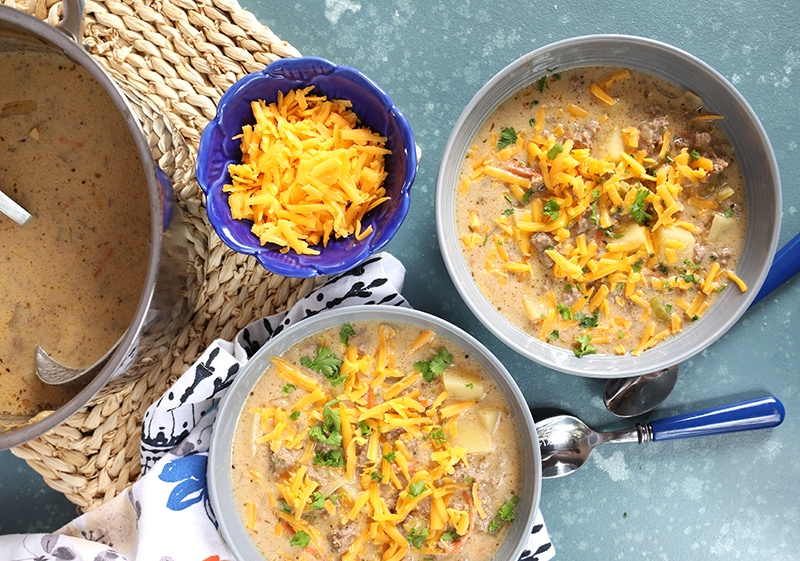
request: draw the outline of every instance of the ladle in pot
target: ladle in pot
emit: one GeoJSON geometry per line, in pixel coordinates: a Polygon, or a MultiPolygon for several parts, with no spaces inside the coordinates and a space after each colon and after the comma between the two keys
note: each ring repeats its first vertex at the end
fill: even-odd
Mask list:
{"type": "Polygon", "coordinates": [[[776,397],[766,397],[637,424],[633,427],[611,432],[594,431],[579,419],[569,415],[561,415],[544,419],[536,423],[536,427],[542,460],[542,478],[554,478],[570,474],[581,467],[586,461],[594,448],[602,443],[645,442],[677,439],[773,427],[781,424],[785,416],[784,406],[776,397]]]}
{"type": "Polygon", "coordinates": [[[100,371],[106,363],[116,347],[116,345],[110,349],[98,360],[92,365],[86,368],[74,368],[61,364],[52,357],[39,345],[37,344],[35,358],[35,370],[38,377],[42,382],[52,385],[62,385],[76,380],[85,376],[93,375],[100,371]]]}
{"type": "MultiPolygon", "coordinates": [[[[37,345],[35,357],[35,371],[40,380],[51,385],[62,385],[88,375],[96,373],[104,366],[111,354],[113,348],[92,365],[84,369],[75,369],[62,364],[51,357],[41,346],[37,345]]],[[[26,224],[32,217],[30,213],[0,189],[0,211],[21,226],[26,224]]],[[[18,421],[16,418],[11,419],[0,416],[0,425],[18,421]]]]}
{"type": "MultiPolygon", "coordinates": [[[[674,388],[678,374],[678,364],[665,369],[635,377],[611,379],[605,384],[603,398],[606,408],[614,415],[626,418],[637,416],[649,412],[665,400],[674,388]]],[[[753,301],[751,307],[800,271],[800,234],[796,234],[794,238],[776,253],[763,285],[753,301]]]]}

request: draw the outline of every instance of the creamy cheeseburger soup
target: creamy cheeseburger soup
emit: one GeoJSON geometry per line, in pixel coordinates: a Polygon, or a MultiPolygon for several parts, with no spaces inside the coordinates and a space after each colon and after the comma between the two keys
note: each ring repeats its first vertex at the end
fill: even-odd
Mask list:
{"type": "Polygon", "coordinates": [[[81,386],[50,386],[39,381],[33,368],[37,343],[62,364],[76,368],[89,367],[115,345],[132,320],[143,290],[150,252],[150,209],[146,178],[131,135],[118,109],[96,80],[84,68],[51,52],[1,51],[0,60],[4,78],[0,81],[0,188],[34,216],[24,227],[0,215],[0,328],[0,414],[31,415],[60,406],[79,391],[81,386]]]}
{"type": "Polygon", "coordinates": [[[462,166],[456,208],[463,253],[477,285],[489,301],[515,325],[548,343],[573,350],[577,356],[595,353],[637,355],[683,329],[702,316],[721,290],[747,290],[734,271],[744,242],[747,214],[742,176],[731,146],[717,126],[720,116],[705,112],[699,98],[651,76],[625,69],[596,67],[551,72],[504,102],[479,130],[462,166]]]}
{"type": "Polygon", "coordinates": [[[324,331],[293,346],[282,357],[275,357],[246,402],[235,431],[232,452],[233,489],[241,519],[265,559],[329,559],[358,560],[491,559],[515,516],[522,479],[518,430],[500,391],[478,363],[439,335],[405,324],[369,321],[349,323],[324,331]]]}

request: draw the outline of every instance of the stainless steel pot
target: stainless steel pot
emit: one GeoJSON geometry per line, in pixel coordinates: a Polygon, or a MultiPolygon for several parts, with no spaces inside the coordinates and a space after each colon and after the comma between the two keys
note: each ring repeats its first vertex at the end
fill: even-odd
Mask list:
{"type": "MultiPolygon", "coordinates": [[[[169,349],[168,342],[186,322],[190,307],[183,289],[186,284],[189,254],[185,226],[168,179],[157,167],[138,119],[120,88],[83,47],[80,41],[80,27],[83,10],[83,0],[63,0],[64,16],[60,24],[55,27],[15,9],[0,5],[0,50],[33,50],[79,64],[95,78],[121,113],[133,139],[147,181],[151,218],[150,253],[146,280],[134,318],[106,365],[75,397],[48,415],[39,415],[29,424],[0,430],[0,450],[12,447],[42,435],[81,409],[113,379],[126,380],[142,374],[147,365],[156,361],[169,349]]],[[[85,104],[91,111],[91,100],[75,100],[76,104],[85,104]]]]}

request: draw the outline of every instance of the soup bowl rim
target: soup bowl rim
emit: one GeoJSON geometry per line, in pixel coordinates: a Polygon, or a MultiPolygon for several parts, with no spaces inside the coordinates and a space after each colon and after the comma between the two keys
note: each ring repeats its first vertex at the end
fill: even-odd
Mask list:
{"type": "Polygon", "coordinates": [[[473,97],[462,112],[447,139],[437,174],[435,200],[436,227],[440,250],[447,270],[460,296],[478,320],[502,342],[528,359],[558,371],[586,377],[611,378],[635,376],[663,369],[688,359],[704,350],[734,326],[756,296],[767,274],[778,243],[781,218],[781,188],[776,159],[765,130],[751,106],[736,88],[716,70],[695,56],[677,47],[652,39],[630,35],[596,34],[568,38],[543,46],[518,58],[494,75],[473,97]],[[741,295],[727,289],[696,324],[637,356],[596,354],[577,357],[572,351],[542,341],[514,324],[497,310],[476,284],[463,255],[455,222],[455,198],[458,191],[458,172],[471,142],[480,127],[498,106],[527,85],[551,72],[591,66],[626,67],[661,78],[684,89],[707,94],[709,109],[725,116],[720,125],[740,156],[749,208],[748,230],[737,273],[747,281],[748,290],[741,295]],[[757,189],[760,196],[755,200],[752,195],[757,189]]]}

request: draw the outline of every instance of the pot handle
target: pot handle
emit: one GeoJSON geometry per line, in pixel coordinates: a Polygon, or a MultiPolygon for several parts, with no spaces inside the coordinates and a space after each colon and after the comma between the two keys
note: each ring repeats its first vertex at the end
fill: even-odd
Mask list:
{"type": "Polygon", "coordinates": [[[62,20],[56,27],[67,35],[76,42],[80,43],[81,31],[81,25],[84,7],[84,0],[62,0],[63,16],[62,20]]]}

